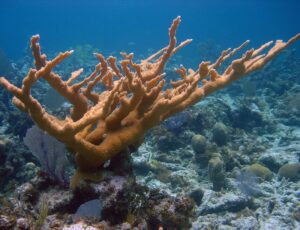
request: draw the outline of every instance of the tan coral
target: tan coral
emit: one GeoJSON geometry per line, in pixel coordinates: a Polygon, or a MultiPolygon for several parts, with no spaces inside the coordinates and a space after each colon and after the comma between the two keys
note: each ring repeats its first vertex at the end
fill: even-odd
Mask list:
{"type": "Polygon", "coordinates": [[[180,22],[179,16],[173,22],[169,30],[169,44],[148,58],[137,63],[133,61],[134,55],[122,53],[123,59],[118,65],[115,57],[104,58],[102,54],[95,54],[99,61],[92,73],[80,82],[74,83],[83,71],[82,69],[73,72],[66,82],[60,76],[53,71],[54,67],[71,55],[73,51],[61,53],[51,61],[47,61],[46,55],[41,53],[38,35],[32,37],[31,46],[36,68],[29,71],[28,75],[24,78],[22,87],[18,88],[3,77],[0,80],[0,84],[14,95],[13,102],[18,108],[29,114],[37,126],[66,144],[67,147],[75,152],[77,164],[81,171],[93,171],[100,167],[108,160],[129,146],[139,142],[147,130],[157,125],[167,118],[197,102],[206,96],[218,90],[252,72],[261,68],[280,52],[300,37],[300,33],[285,43],[279,40],[266,54],[260,55],[261,52],[270,46],[272,42],[268,42],[257,49],[248,50],[241,58],[233,61],[222,74],[216,71],[223,62],[231,57],[247,45],[249,41],[244,42],[239,48],[224,50],[215,63],[203,62],[199,65],[199,69],[195,71],[191,69],[187,70],[182,66],[177,71],[182,79],[175,82],[171,82],[172,88],[164,90],[165,79],[164,68],[169,58],[175,54],[179,49],[191,42],[190,38],[176,46],[176,31],[180,22]],[[40,78],[44,79],[61,95],[73,105],[70,115],[63,120],[49,114],[35,98],[30,93],[32,87],[40,78]],[[107,89],[102,92],[94,92],[96,84],[103,84],[107,89]]]}

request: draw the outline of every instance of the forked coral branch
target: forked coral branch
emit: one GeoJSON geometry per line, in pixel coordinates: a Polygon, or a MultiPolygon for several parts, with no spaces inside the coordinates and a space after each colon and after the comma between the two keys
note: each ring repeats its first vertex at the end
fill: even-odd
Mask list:
{"type": "Polygon", "coordinates": [[[48,61],[46,55],[41,53],[41,48],[39,44],[39,34],[31,37],[31,48],[35,63],[35,69],[30,69],[28,74],[23,81],[23,85],[19,88],[2,77],[0,83],[4,87],[14,95],[13,102],[18,108],[29,114],[37,126],[62,142],[76,154],[76,160],[80,171],[94,171],[101,167],[105,162],[111,159],[124,149],[140,141],[147,130],[159,124],[164,120],[173,115],[196,103],[208,95],[249,74],[260,69],[281,51],[300,38],[300,33],[286,42],[278,40],[272,48],[265,54],[260,54],[273,43],[269,42],[256,49],[251,49],[245,52],[242,57],[231,62],[223,73],[219,73],[218,69],[222,63],[230,58],[247,45],[249,41],[244,42],[241,46],[233,50],[229,49],[222,52],[219,58],[212,64],[208,62],[201,62],[199,69],[187,71],[182,65],[177,71],[182,79],[175,82],[171,82],[172,88],[164,90],[165,80],[164,68],[168,60],[181,48],[190,43],[191,39],[185,41],[176,46],[176,32],[181,20],[178,16],[173,22],[169,30],[169,45],[136,64],[133,60],[133,54],[122,53],[123,58],[118,65],[115,57],[104,58],[102,54],[95,54],[99,61],[95,68],[94,72],[78,83],[74,83],[83,70],[79,69],[73,72],[68,80],[64,81],[53,69],[74,51],[68,51],[60,54],[52,60],[48,61]],[[48,113],[36,99],[30,93],[32,87],[41,77],[73,106],[69,116],[62,120],[48,113]],[[102,92],[96,92],[94,87],[98,84],[103,84],[106,89],[102,92]]]}

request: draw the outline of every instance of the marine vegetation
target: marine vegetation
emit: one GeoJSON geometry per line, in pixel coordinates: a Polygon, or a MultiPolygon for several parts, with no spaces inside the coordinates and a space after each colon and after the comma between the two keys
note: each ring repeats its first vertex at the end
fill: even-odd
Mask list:
{"type": "Polygon", "coordinates": [[[274,46],[265,54],[260,54],[274,43],[268,42],[257,49],[251,49],[245,52],[241,58],[233,60],[223,73],[219,73],[218,69],[224,61],[230,58],[247,45],[249,41],[245,42],[237,48],[224,50],[214,64],[206,61],[201,62],[197,70],[187,69],[182,66],[176,71],[182,79],[171,83],[172,88],[163,90],[165,82],[164,68],[168,60],[180,49],[192,41],[188,39],[176,45],[176,31],[182,18],[176,17],[169,29],[169,44],[154,54],[138,63],[134,62],[134,54],[121,53],[124,59],[117,64],[116,58],[111,56],[106,59],[99,53],[94,53],[99,61],[93,73],[81,81],[75,82],[83,70],[81,69],[72,72],[70,78],[65,81],[53,70],[58,64],[71,55],[74,51],[67,51],[60,54],[52,60],[47,60],[46,55],[41,53],[39,42],[40,36],[36,35],[31,38],[31,47],[33,56],[35,60],[35,69],[30,69],[28,75],[24,77],[23,84],[20,88],[12,84],[2,76],[0,84],[14,95],[13,102],[16,107],[29,114],[32,119],[38,127],[65,144],[75,155],[79,171],[88,172],[97,170],[106,162],[128,147],[141,143],[144,135],[149,129],[159,124],[169,117],[200,101],[205,97],[235,81],[263,67],[281,51],[300,38],[300,33],[286,42],[277,39],[274,46]],[[39,79],[44,79],[53,88],[73,105],[69,116],[62,120],[48,113],[42,106],[31,94],[31,88],[39,79]],[[98,83],[105,86],[106,90],[102,92],[95,92],[98,83]]]}

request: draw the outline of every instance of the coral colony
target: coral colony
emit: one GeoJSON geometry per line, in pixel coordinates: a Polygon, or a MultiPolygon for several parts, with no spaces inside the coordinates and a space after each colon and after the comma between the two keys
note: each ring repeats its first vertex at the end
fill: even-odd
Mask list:
{"type": "Polygon", "coordinates": [[[61,53],[52,60],[47,60],[46,55],[41,53],[39,42],[40,36],[36,35],[31,38],[31,47],[33,56],[35,60],[35,69],[30,69],[28,75],[24,78],[22,87],[18,88],[3,77],[0,80],[1,85],[14,95],[13,104],[22,111],[27,112],[38,127],[65,144],[68,149],[75,153],[78,170],[82,172],[93,172],[100,168],[109,160],[115,157],[123,150],[131,146],[138,146],[141,142],[145,133],[151,128],[161,123],[169,117],[200,101],[205,97],[235,81],[263,67],[284,49],[300,38],[300,33],[286,42],[277,39],[274,46],[272,41],[264,44],[257,49],[251,49],[245,52],[241,58],[233,60],[223,73],[218,72],[218,69],[224,61],[230,58],[247,45],[249,41],[245,42],[237,48],[224,50],[214,63],[204,61],[200,63],[197,70],[187,69],[181,66],[177,71],[181,79],[177,81],[171,81],[171,88],[164,89],[165,81],[164,69],[167,62],[177,51],[192,41],[191,39],[186,40],[178,45],[176,41],[176,32],[182,18],[176,17],[169,29],[169,44],[149,57],[137,63],[133,60],[134,54],[120,53],[124,57],[119,63],[113,55],[105,59],[102,54],[94,53],[99,62],[92,73],[82,81],[75,82],[83,70],[79,69],[71,73],[69,79],[65,81],[52,69],[71,55],[74,51],[68,51],[61,53]],[[42,78],[47,81],[49,85],[68,101],[73,106],[68,117],[62,120],[48,113],[36,99],[31,95],[31,87],[42,78]],[[102,84],[106,89],[102,92],[96,92],[97,84],[102,84]],[[261,53],[271,47],[266,54],[261,53]]]}

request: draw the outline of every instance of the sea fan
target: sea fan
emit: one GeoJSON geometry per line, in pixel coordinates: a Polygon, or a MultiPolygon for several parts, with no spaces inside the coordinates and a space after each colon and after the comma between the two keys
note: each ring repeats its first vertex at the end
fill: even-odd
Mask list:
{"type": "Polygon", "coordinates": [[[26,135],[23,140],[25,144],[39,161],[43,170],[47,173],[54,179],[64,184],[68,184],[68,179],[66,173],[66,166],[68,165],[68,161],[66,155],[67,151],[63,143],[59,142],[54,138],[50,136],[36,126],[31,127],[33,128],[28,129],[26,135]]]}

